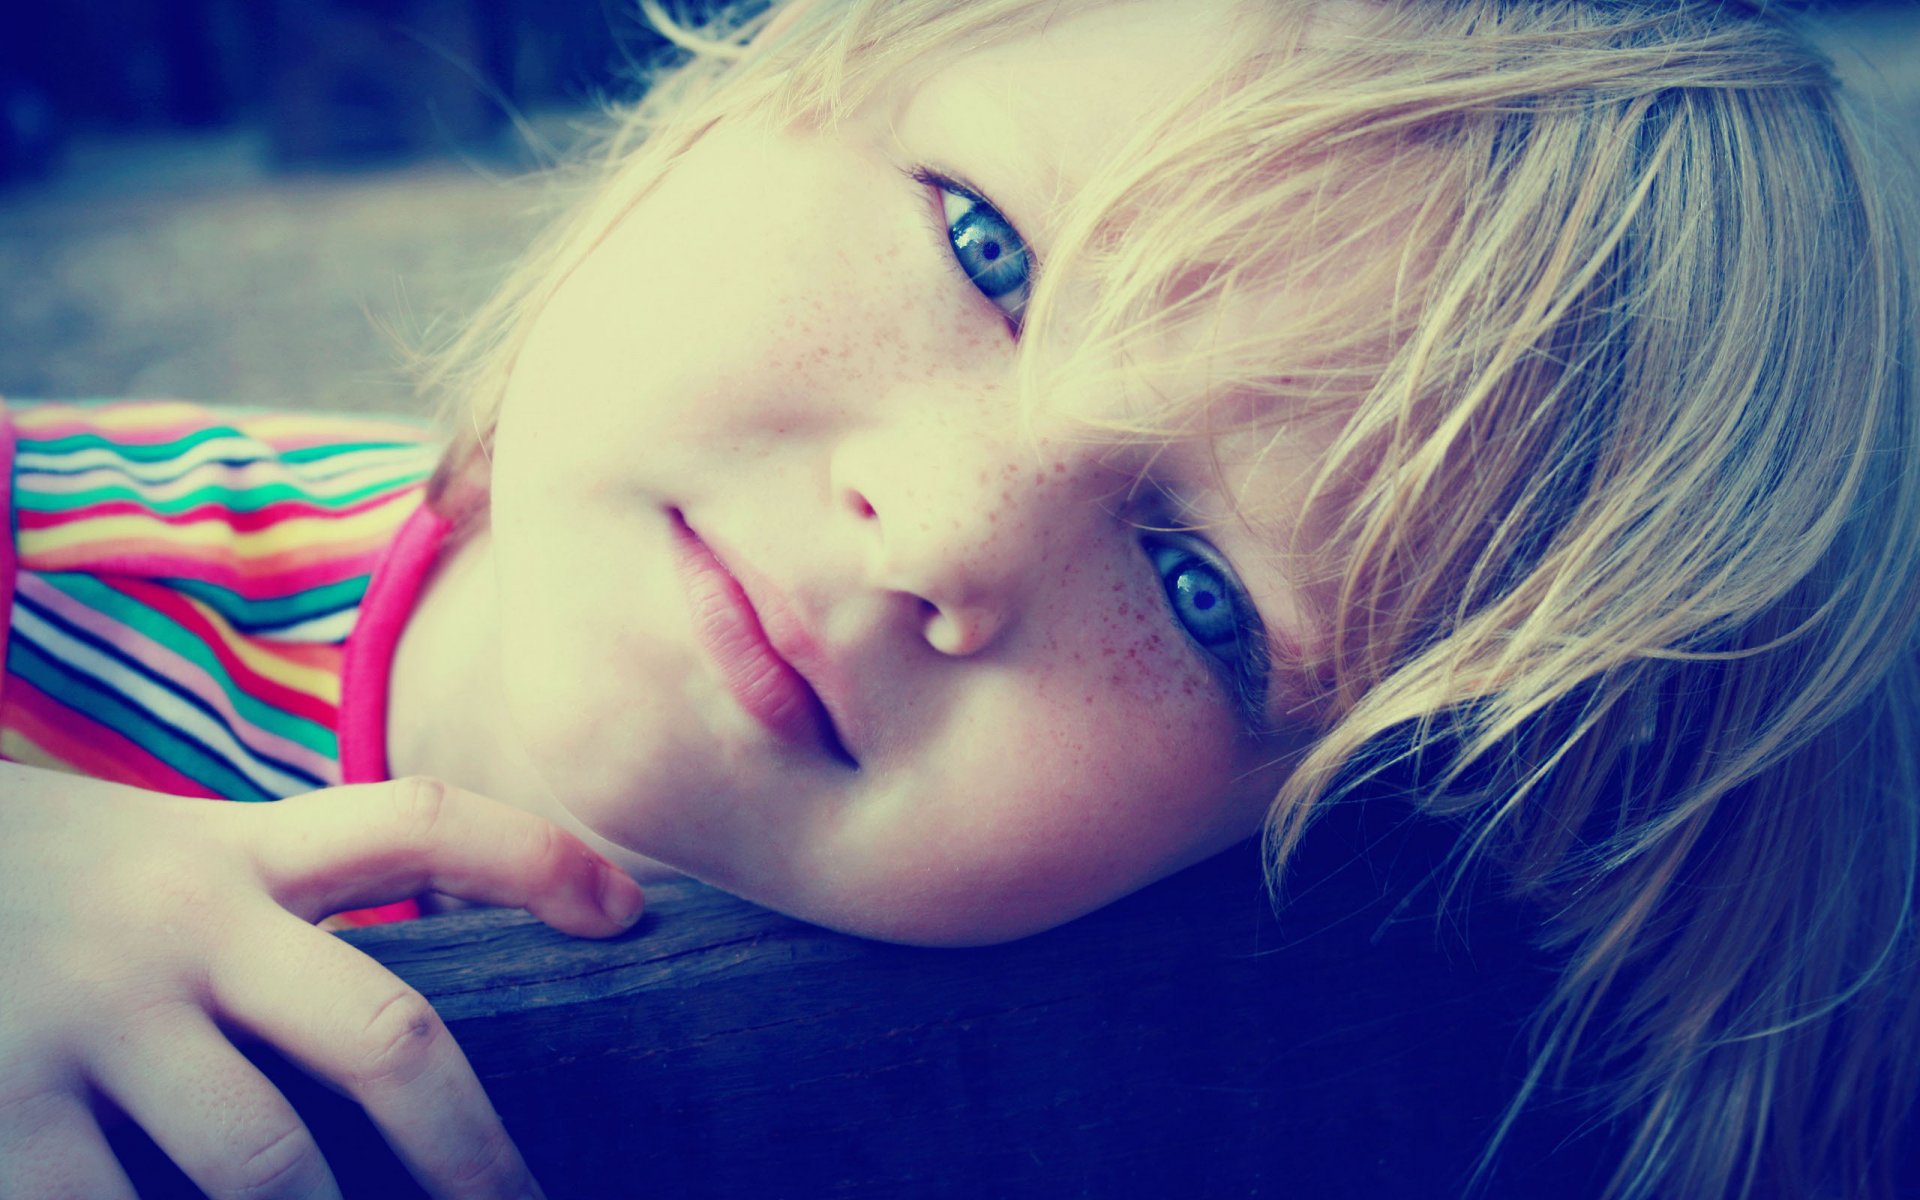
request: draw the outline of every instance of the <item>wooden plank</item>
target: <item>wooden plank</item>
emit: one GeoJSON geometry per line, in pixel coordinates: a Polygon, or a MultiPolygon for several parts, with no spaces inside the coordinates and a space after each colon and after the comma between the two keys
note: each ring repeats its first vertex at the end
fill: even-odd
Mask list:
{"type": "MultiPolygon", "coordinates": [[[[1456,1195],[1520,1068],[1514,1035],[1549,977],[1512,911],[1483,899],[1449,912],[1474,923],[1467,953],[1451,923],[1435,928],[1429,891],[1414,891],[1447,845],[1424,828],[1343,818],[1316,832],[1282,918],[1272,915],[1251,849],[1236,850],[1061,929],[1001,947],[932,951],[861,941],[786,919],[690,881],[652,887],[649,915],[631,935],[608,944],[563,938],[519,914],[476,910],[347,935],[430,996],[465,1048],[552,1197],[651,1193],[720,1196],[1456,1195]],[[1395,916],[1410,891],[1426,900],[1395,916]]],[[[356,1109],[262,1054],[327,1146],[350,1196],[417,1196],[356,1109]]],[[[1488,1195],[1588,1194],[1597,1145],[1563,1146],[1577,1113],[1525,1121],[1488,1195]]],[[[136,1138],[121,1138],[146,1195],[193,1194],[136,1138]]]]}

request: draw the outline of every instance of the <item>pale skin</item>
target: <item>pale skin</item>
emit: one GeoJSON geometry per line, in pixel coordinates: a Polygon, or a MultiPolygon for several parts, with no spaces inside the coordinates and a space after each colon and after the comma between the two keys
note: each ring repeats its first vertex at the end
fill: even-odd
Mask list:
{"type": "Polygon", "coordinates": [[[1225,492],[1204,445],[1136,455],[1075,436],[1071,411],[1012,434],[1014,328],[953,257],[954,195],[919,169],[965,178],[1045,261],[1050,205],[1152,114],[1157,85],[1203,71],[1225,7],[1137,4],[1102,9],[958,62],[910,92],[891,90],[832,134],[717,127],[605,237],[541,313],[511,379],[495,448],[492,525],[440,566],[403,639],[394,672],[390,752],[395,772],[451,780],[360,786],[258,807],[184,801],[7,766],[0,782],[0,1003],[0,1196],[131,1196],[98,1131],[96,1097],[127,1112],[211,1195],[334,1196],[331,1176],[297,1117],[226,1040],[228,1027],[265,1040],[359,1100],[432,1195],[519,1196],[534,1186],[458,1049],[416,993],[311,922],[328,912],[428,891],[526,908],[566,933],[604,937],[631,925],[641,898],[628,874],[664,864],[806,919],[873,936],[938,944],[1003,940],[1066,921],[1253,833],[1299,739],[1276,697],[1251,706],[1227,681],[1251,646],[1202,644],[1170,584],[1200,552],[1245,638],[1309,639],[1306,603],[1259,550],[1278,535],[1229,520],[1237,503],[1281,511],[1318,453],[1315,438],[1264,455],[1258,475],[1229,468],[1225,492]],[[853,761],[771,736],[724,687],[694,632],[686,581],[671,558],[675,516],[715,546],[766,610],[778,604],[804,636],[783,646],[820,694],[853,761]],[[1142,540],[1169,498],[1208,526],[1204,540],[1142,540]]]}
{"type": "Polygon", "coordinates": [[[1236,706],[1221,663],[1167,607],[1168,568],[1155,562],[1141,527],[1193,515],[1255,606],[1266,637],[1302,639],[1301,599],[1264,560],[1285,531],[1244,529],[1228,517],[1237,503],[1283,512],[1321,445],[1304,436],[1269,453],[1231,499],[1219,493],[1207,446],[1124,448],[1086,436],[1085,418],[1109,414],[1121,397],[1103,396],[1018,422],[1014,336],[1002,308],[955,270],[942,189],[914,176],[928,169],[962,176],[999,207],[1045,264],[1051,209],[1206,63],[1220,36],[1200,9],[1123,4],[969,57],[911,89],[890,89],[830,133],[724,125],[706,134],[568,277],[536,322],[509,384],[492,453],[492,526],[449,565],[400,651],[395,765],[458,777],[774,908],[862,934],[934,944],[1000,940],[1060,923],[1246,837],[1257,825],[1292,748],[1278,695],[1251,717],[1236,706]],[[819,692],[857,766],[768,737],[727,693],[699,642],[673,549],[676,513],[799,631],[785,649],[819,692]]]}
{"type": "Polygon", "coordinates": [[[538,1191],[462,1054],[423,998],[374,962],[310,922],[328,913],[430,888],[484,903],[527,907],[552,926],[580,936],[607,936],[630,926],[642,903],[635,883],[547,821],[422,779],[338,789],[263,807],[174,798],[0,763],[0,952],[9,964],[0,991],[0,1196],[131,1198],[135,1192],[108,1150],[98,1123],[103,1101],[137,1121],[203,1190],[214,1196],[338,1196],[331,1174],[296,1113],[229,1041],[228,1028],[265,1041],[362,1104],[421,1183],[435,1196],[517,1197],[538,1191]]]}

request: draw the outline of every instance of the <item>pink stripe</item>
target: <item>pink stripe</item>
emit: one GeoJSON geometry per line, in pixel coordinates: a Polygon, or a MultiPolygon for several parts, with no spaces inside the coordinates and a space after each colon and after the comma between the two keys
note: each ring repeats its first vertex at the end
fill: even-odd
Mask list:
{"type": "Polygon", "coordinates": [[[330,758],[262,728],[238,714],[232,699],[220,682],[199,665],[132,628],[66,595],[30,573],[20,579],[21,593],[76,626],[98,636],[165,679],[204,701],[222,716],[238,740],[256,752],[291,765],[325,780],[333,777],[334,763],[330,758]]]}
{"type": "Polygon", "coordinates": [[[250,599],[281,597],[329,585],[366,572],[393,535],[377,529],[359,538],[292,547],[281,552],[251,556],[237,551],[229,544],[201,548],[170,542],[163,538],[120,537],[85,540],[58,547],[34,550],[25,565],[37,570],[84,570],[94,573],[120,573],[153,578],[192,579],[227,587],[250,599]]]}
{"type": "MultiPolygon", "coordinates": [[[[155,612],[207,646],[218,660],[221,669],[240,690],[272,706],[330,728],[336,724],[335,704],[322,697],[260,674],[234,651],[230,643],[244,636],[209,615],[210,610],[163,584],[141,579],[105,577],[98,582],[155,612]]],[[[284,642],[277,639],[255,643],[277,658],[316,668],[337,677],[340,663],[340,647],[327,643],[284,642]]]]}
{"type": "MultiPolygon", "coordinates": [[[[422,428],[404,423],[343,416],[288,415],[270,412],[240,412],[193,405],[162,422],[146,420],[139,424],[105,429],[98,418],[104,414],[119,414],[131,409],[153,409],[155,401],[138,400],[82,407],[67,405],[36,405],[23,431],[32,440],[49,440],[77,435],[93,435],[118,444],[147,445],[169,442],[213,428],[230,429],[280,451],[347,442],[387,440],[424,443],[430,436],[422,428]],[[263,426],[272,432],[255,432],[254,426],[263,426]]],[[[148,412],[139,415],[148,419],[155,414],[148,412]]]]}
{"type": "Polygon", "coordinates": [[[82,493],[118,486],[133,489],[142,497],[164,500],[202,488],[219,487],[229,491],[262,488],[282,483],[301,489],[305,495],[325,501],[331,496],[389,482],[388,494],[416,484],[395,480],[396,461],[385,459],[317,481],[295,474],[282,460],[264,459],[240,465],[213,462],[161,484],[138,479],[114,466],[102,465],[72,474],[60,474],[29,469],[31,492],[36,495],[64,495],[82,493]]]}
{"type": "Polygon", "coordinates": [[[374,573],[344,654],[338,738],[343,783],[379,782],[391,778],[386,743],[390,679],[394,650],[451,525],[424,503],[406,521],[374,573]]]}
{"type": "Polygon", "coordinates": [[[4,722],[71,770],[84,776],[173,795],[220,799],[211,789],[170,767],[118,731],[56,701],[26,681],[11,678],[4,722]]]}
{"type": "Polygon", "coordinates": [[[328,920],[352,927],[360,927],[405,921],[418,918],[421,914],[419,902],[413,898],[376,907],[347,911],[335,914],[328,920]]]}
{"type": "MultiPolygon", "coordinates": [[[[344,783],[375,783],[391,778],[385,738],[393,652],[451,525],[424,503],[406,521],[372,579],[354,631],[347,643],[343,669],[339,735],[341,778],[344,783]]],[[[347,925],[381,924],[416,918],[421,914],[418,900],[410,900],[336,915],[336,919],[347,925]]]]}
{"type": "MultiPolygon", "coordinates": [[[[85,506],[62,511],[31,510],[18,515],[22,528],[41,529],[56,528],[98,519],[141,517],[168,528],[190,528],[203,525],[222,526],[244,534],[268,531],[289,520],[343,520],[376,510],[419,483],[395,481],[389,488],[344,504],[309,490],[296,497],[283,498],[251,510],[236,510],[216,501],[203,501],[177,512],[162,512],[153,507],[154,497],[150,489],[129,489],[134,495],[99,500],[85,506]]],[[[224,488],[224,481],[210,478],[204,484],[224,488]]],[[[302,482],[282,476],[281,481],[298,484],[302,482]]]]}
{"type": "Polygon", "coordinates": [[[4,712],[6,674],[4,667],[8,645],[18,569],[15,541],[12,529],[12,486],[16,437],[12,416],[0,397],[0,513],[7,517],[4,528],[0,528],[0,712],[4,712]]]}

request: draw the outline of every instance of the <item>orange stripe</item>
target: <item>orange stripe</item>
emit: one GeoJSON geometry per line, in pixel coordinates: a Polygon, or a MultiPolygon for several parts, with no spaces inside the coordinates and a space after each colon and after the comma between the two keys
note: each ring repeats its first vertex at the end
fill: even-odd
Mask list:
{"type": "Polygon", "coordinates": [[[5,676],[5,705],[0,710],[0,750],[21,762],[168,794],[218,799],[217,793],[173,769],[117,731],[63,705],[18,676],[5,676]],[[15,755],[32,752],[15,742],[21,738],[43,756],[35,761],[15,755]]]}

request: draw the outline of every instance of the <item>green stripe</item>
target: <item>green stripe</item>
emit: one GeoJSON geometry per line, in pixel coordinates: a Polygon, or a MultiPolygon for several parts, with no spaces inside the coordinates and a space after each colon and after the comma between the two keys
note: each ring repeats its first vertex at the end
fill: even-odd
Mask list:
{"type": "MultiPolygon", "coordinates": [[[[277,455],[282,461],[295,464],[310,464],[343,455],[378,450],[412,449],[419,450],[434,450],[437,457],[437,447],[421,442],[388,439],[383,440],[329,443],[288,449],[277,455]]],[[[427,435],[423,429],[423,438],[427,435]]]]}
{"type": "Polygon", "coordinates": [[[376,449],[401,449],[417,447],[419,443],[395,439],[363,440],[294,448],[282,452],[244,430],[227,424],[199,429],[174,440],[162,442],[118,441],[99,433],[83,432],[47,438],[22,437],[18,442],[19,452],[55,455],[68,454],[91,449],[104,449],[128,460],[143,463],[156,463],[180,456],[209,441],[223,439],[239,440],[248,443],[251,449],[247,458],[302,463],[318,461],[344,454],[376,449]]]}
{"type": "Polygon", "coordinates": [[[7,669],[61,703],[120,733],[168,766],[224,797],[245,802],[277,799],[209,752],[190,742],[109,691],[76,674],[63,671],[22,637],[11,638],[7,656],[7,669]]]}
{"type": "Polygon", "coordinates": [[[229,588],[196,579],[171,578],[160,581],[180,592],[206,603],[235,625],[245,629],[293,624],[357,604],[364,596],[371,575],[362,573],[336,582],[282,597],[248,598],[229,588]]]}
{"type": "Polygon", "coordinates": [[[163,501],[125,484],[106,485],[80,492],[38,493],[32,490],[30,480],[19,491],[18,508],[43,514],[71,512],[114,501],[131,501],[157,513],[173,515],[209,504],[240,512],[253,512],[286,500],[306,500],[323,509],[347,508],[363,500],[384,493],[396,493],[413,486],[431,474],[431,470],[418,470],[337,495],[321,496],[298,484],[279,482],[237,490],[216,485],[201,487],[163,501]]]}
{"type": "Polygon", "coordinates": [[[40,579],[78,602],[123,624],[207,671],[230,697],[236,712],[249,723],[330,758],[338,757],[336,732],[330,727],[282,709],[251,694],[235,683],[210,644],[159,612],[101,583],[96,577],[77,573],[64,572],[41,574],[40,579]]]}
{"type": "Polygon", "coordinates": [[[132,461],[147,463],[161,462],[180,455],[208,441],[219,439],[241,439],[253,444],[258,458],[274,458],[271,448],[241,431],[228,426],[216,426],[200,429],[172,441],[154,443],[117,441],[99,433],[85,432],[42,439],[24,438],[19,441],[19,452],[57,455],[92,449],[104,449],[132,461]]]}

